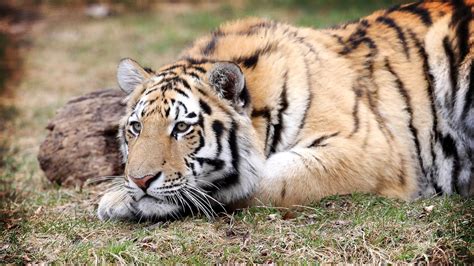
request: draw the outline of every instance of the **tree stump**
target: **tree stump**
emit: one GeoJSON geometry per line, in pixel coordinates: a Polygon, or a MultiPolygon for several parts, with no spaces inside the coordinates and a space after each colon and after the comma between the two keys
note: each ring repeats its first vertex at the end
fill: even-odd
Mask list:
{"type": "Polygon", "coordinates": [[[41,168],[49,180],[55,183],[67,186],[76,185],[81,185],[90,178],[123,174],[123,165],[117,137],[119,121],[125,113],[125,104],[121,103],[126,94],[117,89],[107,89],[93,92],[73,99],[57,112],[56,116],[52,119],[47,127],[49,132],[45,140],[40,147],[38,158],[41,168]]]}

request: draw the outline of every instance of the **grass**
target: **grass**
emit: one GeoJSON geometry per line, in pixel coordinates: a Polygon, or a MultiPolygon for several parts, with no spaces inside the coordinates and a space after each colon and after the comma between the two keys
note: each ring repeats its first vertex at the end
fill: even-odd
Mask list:
{"type": "Polygon", "coordinates": [[[80,188],[62,188],[49,183],[40,171],[36,158],[38,147],[46,133],[44,128],[57,109],[72,97],[103,87],[115,87],[115,69],[119,58],[129,56],[154,68],[173,61],[179,52],[194,39],[227,20],[250,15],[268,17],[306,26],[324,26],[351,20],[369,13],[372,9],[390,6],[391,1],[312,1],[280,0],[275,2],[266,1],[252,2],[238,1],[234,4],[160,4],[153,12],[124,14],[100,20],[87,19],[76,10],[57,8],[47,9],[25,38],[31,46],[24,56],[22,80],[14,87],[14,97],[1,95],[0,104],[9,107],[1,126],[0,191],[1,206],[0,261],[6,263],[46,262],[87,264],[98,263],[171,263],[248,262],[255,263],[278,262],[358,262],[362,263],[391,262],[474,263],[473,199],[465,199],[457,196],[426,199],[409,203],[362,194],[327,198],[308,207],[293,210],[262,207],[256,207],[225,215],[211,222],[198,218],[162,224],[134,224],[118,222],[99,222],[95,215],[97,200],[106,185],[80,188]]]}

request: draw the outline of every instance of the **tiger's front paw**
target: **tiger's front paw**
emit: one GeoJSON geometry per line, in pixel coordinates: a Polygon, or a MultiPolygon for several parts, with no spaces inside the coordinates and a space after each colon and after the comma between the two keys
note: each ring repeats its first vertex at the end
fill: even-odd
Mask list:
{"type": "Polygon", "coordinates": [[[136,216],[132,210],[130,205],[132,200],[128,195],[121,192],[113,191],[107,193],[103,195],[99,203],[98,209],[97,213],[100,220],[104,221],[109,220],[134,220],[136,216]]]}

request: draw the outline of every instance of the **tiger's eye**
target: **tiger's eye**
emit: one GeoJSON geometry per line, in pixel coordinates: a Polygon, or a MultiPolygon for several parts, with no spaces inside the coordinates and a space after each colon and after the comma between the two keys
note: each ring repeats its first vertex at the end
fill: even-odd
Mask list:
{"type": "Polygon", "coordinates": [[[179,133],[182,133],[188,130],[189,129],[189,125],[183,122],[178,122],[175,126],[175,131],[179,133]]]}
{"type": "Polygon", "coordinates": [[[140,122],[135,121],[131,123],[131,126],[134,132],[138,134],[141,131],[142,127],[140,122]]]}

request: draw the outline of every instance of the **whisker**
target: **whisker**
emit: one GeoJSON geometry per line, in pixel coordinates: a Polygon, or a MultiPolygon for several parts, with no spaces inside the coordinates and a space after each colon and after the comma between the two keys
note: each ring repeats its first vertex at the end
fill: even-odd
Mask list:
{"type": "Polygon", "coordinates": [[[198,193],[197,197],[198,196],[204,196],[204,197],[205,201],[206,199],[207,205],[211,206],[212,205],[208,198],[206,197],[205,196],[206,195],[197,189],[197,188],[190,186],[187,187],[191,190],[189,191],[193,191],[193,193],[198,193]]]}
{"type": "MultiPolygon", "coordinates": [[[[165,199],[171,200],[173,205],[177,206],[179,208],[183,207],[178,203],[178,202],[176,197],[174,196],[170,196],[172,197],[168,197],[165,199]]],[[[179,216],[178,218],[178,211],[174,211],[170,212],[170,214],[174,219],[178,220],[179,216]]]]}
{"type": "Polygon", "coordinates": [[[202,195],[208,199],[212,200],[214,202],[220,206],[224,211],[225,209],[225,208],[223,204],[219,201],[213,197],[203,191],[198,187],[194,186],[190,184],[188,184],[189,187],[195,190],[202,195]]]}
{"type": "Polygon", "coordinates": [[[195,216],[193,210],[193,209],[189,204],[181,193],[180,193],[176,195],[179,195],[180,198],[182,198],[183,202],[188,206],[189,210],[190,210],[193,217],[195,216]]]}
{"type": "Polygon", "coordinates": [[[206,217],[210,220],[211,220],[218,215],[217,214],[212,207],[212,205],[211,203],[206,196],[207,195],[203,193],[196,188],[191,186],[187,186],[189,192],[195,195],[195,199],[201,203],[202,209],[206,211],[206,217]]]}
{"type": "Polygon", "coordinates": [[[208,210],[207,210],[206,206],[203,205],[201,201],[200,202],[196,196],[192,193],[191,192],[191,191],[187,189],[185,190],[188,195],[192,200],[197,207],[199,211],[207,217],[209,216],[208,210]]]}
{"type": "Polygon", "coordinates": [[[93,177],[88,179],[84,184],[86,186],[97,183],[105,181],[112,180],[119,178],[124,178],[124,176],[122,175],[118,175],[116,176],[109,176],[93,177]]]}
{"type": "Polygon", "coordinates": [[[198,182],[204,183],[203,184],[212,186],[213,187],[218,190],[221,189],[218,186],[209,181],[201,179],[196,178],[194,179],[198,182]]]}
{"type": "Polygon", "coordinates": [[[201,213],[201,211],[207,218],[210,215],[205,207],[206,206],[203,206],[201,202],[196,199],[193,195],[187,188],[183,188],[184,193],[186,193],[191,200],[201,213]]]}
{"type": "Polygon", "coordinates": [[[104,189],[104,193],[114,192],[118,191],[122,191],[126,192],[123,186],[119,184],[115,185],[106,189],[105,191],[104,189]]]}

